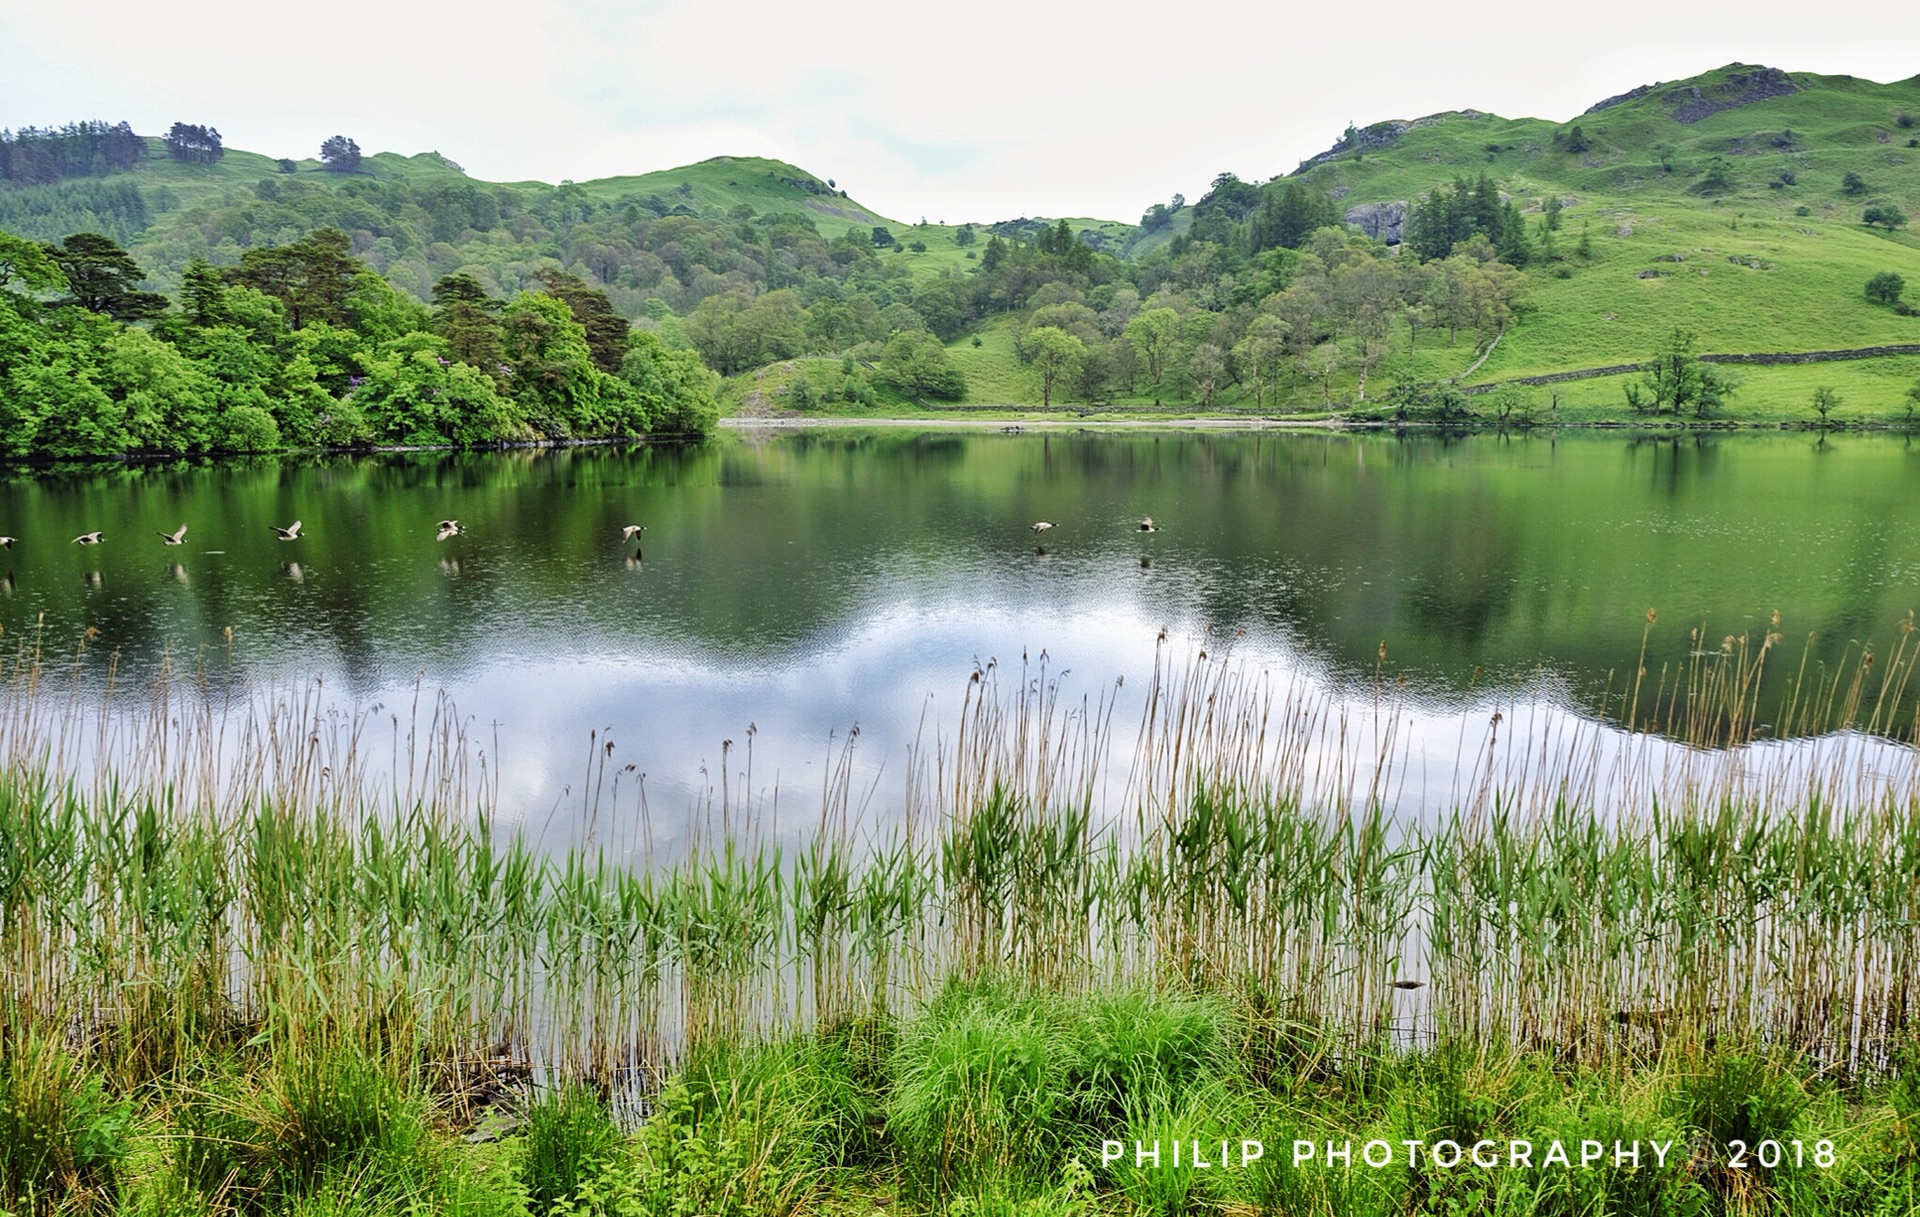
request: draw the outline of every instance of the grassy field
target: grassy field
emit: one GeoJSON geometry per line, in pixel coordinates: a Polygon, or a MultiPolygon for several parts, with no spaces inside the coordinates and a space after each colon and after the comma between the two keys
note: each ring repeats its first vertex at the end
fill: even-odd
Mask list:
{"type": "Polygon", "coordinates": [[[1690,742],[1676,768],[1651,736],[1613,756],[1607,730],[1511,744],[1560,778],[1529,797],[1506,785],[1492,758],[1463,758],[1461,806],[1436,825],[1395,823],[1359,771],[1323,788],[1305,763],[1317,732],[1368,729],[1205,654],[1157,666],[1118,819],[1096,799],[1107,728],[1031,671],[981,671],[953,736],[921,754],[900,828],[874,832],[842,767],[825,781],[817,831],[785,850],[764,836],[756,803],[726,795],[677,850],[656,852],[645,808],[624,809],[618,774],[594,773],[596,842],[543,853],[493,817],[487,776],[448,706],[423,704],[409,725],[337,713],[314,695],[228,697],[214,674],[161,683],[107,710],[61,691],[61,678],[21,652],[0,703],[0,1211],[23,1213],[979,1214],[1216,1213],[1839,1213],[1908,1211],[1920,1194],[1920,1048],[1912,1022],[1920,834],[1913,752],[1870,745],[1914,730],[1895,717],[1920,657],[1912,635],[1763,705],[1757,678],[1777,640],[1734,640],[1688,659],[1677,688],[1625,688],[1617,717],[1690,742]],[[1763,731],[1846,727],[1857,746],[1804,749],[1756,774],[1741,753],[1763,731]],[[1639,1142],[1643,1160],[1551,1164],[1553,1144],[1639,1142]],[[1262,1143],[1263,1161],[1196,1167],[1193,1142],[1262,1143]],[[1187,1142],[1186,1166],[1139,1159],[1135,1142],[1187,1142]],[[1485,1142],[1508,1165],[1467,1167],[1454,1152],[1485,1142]],[[1374,1140],[1389,1154],[1377,1168],[1357,1161],[1374,1140]]]}

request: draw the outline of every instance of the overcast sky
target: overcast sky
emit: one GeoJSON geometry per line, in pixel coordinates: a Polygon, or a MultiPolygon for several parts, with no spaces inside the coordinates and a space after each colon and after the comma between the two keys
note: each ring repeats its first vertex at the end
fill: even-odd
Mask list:
{"type": "Polygon", "coordinates": [[[277,156],[314,156],[323,137],[344,132],[368,151],[439,151],[483,179],[579,180],[665,168],[717,155],[774,156],[836,181],[860,202],[898,220],[989,221],[1020,215],[1086,215],[1128,220],[1177,191],[1196,199],[1219,170],[1267,178],[1328,147],[1346,125],[1462,108],[1564,120],[1609,94],[1739,61],[1889,81],[1920,74],[1920,38],[1908,4],[1869,0],[1829,10],[1768,0],[1680,4],[1631,0],[1607,6],[1411,3],[1067,3],[1062,0],[977,0],[964,4],[735,0],[524,0],[520,4],[358,0],[272,5],[234,0],[0,0],[0,127],[125,118],[146,135],[181,120],[218,126],[229,145],[277,156]]]}

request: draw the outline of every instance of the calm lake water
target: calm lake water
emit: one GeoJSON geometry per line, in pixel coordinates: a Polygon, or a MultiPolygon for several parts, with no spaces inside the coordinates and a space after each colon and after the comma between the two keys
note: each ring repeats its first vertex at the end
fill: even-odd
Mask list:
{"type": "Polygon", "coordinates": [[[604,739],[641,772],[656,815],[690,809],[720,782],[721,740],[754,740],[751,783],[806,819],[840,740],[858,724],[858,779],[881,807],[898,801],[912,740],[952,726],[976,663],[1063,677],[1069,697],[1112,695],[1121,725],[1153,662],[1162,629],[1175,650],[1213,645],[1337,700],[1391,694],[1417,722],[1405,735],[1412,799],[1442,799],[1468,730],[1498,704],[1583,720],[1601,711],[1639,655],[1650,606],[1649,667],[1687,662],[1693,629],[1760,638],[1777,610],[1793,661],[1813,631],[1815,663],[1860,642],[1894,646],[1902,618],[1920,604],[1920,451],[1906,437],[1805,435],[1422,437],[1244,432],[835,430],[733,434],[700,448],[403,455],[9,476],[0,486],[0,531],[21,539],[0,561],[0,620],[8,645],[37,637],[63,656],[93,627],[82,679],[98,690],[116,651],[119,680],[136,682],[167,657],[290,687],[317,675],[343,703],[405,705],[418,687],[446,690],[500,763],[503,810],[537,822],[577,822],[589,749],[604,739]],[[620,540],[625,523],[648,525],[642,554],[620,540]],[[440,518],[458,517],[469,534],[437,544],[440,518]],[[304,535],[283,544],[270,527],[299,518],[304,535]],[[187,544],[166,548],[155,534],[184,523],[187,544]],[[87,549],[69,539],[98,528],[106,542],[87,549]]]}

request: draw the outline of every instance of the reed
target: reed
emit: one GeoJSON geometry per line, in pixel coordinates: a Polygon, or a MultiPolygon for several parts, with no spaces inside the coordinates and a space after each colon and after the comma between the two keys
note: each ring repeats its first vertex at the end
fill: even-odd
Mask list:
{"type": "Polygon", "coordinates": [[[1436,818],[1395,814],[1407,710],[1384,679],[1355,698],[1261,673],[1219,639],[1184,657],[1165,644],[1145,685],[1130,753],[1113,740],[1121,690],[1073,701],[1043,660],[973,673],[952,731],[923,734],[892,827],[879,832],[857,804],[850,740],[824,784],[817,829],[793,850],[772,844],[746,759],[675,858],[613,830],[652,822],[643,794],[595,742],[587,839],[546,851],[500,814],[490,756],[447,700],[421,690],[407,706],[340,709],[321,684],[248,691],[215,663],[170,672],[134,695],[83,662],[56,677],[42,639],[17,647],[0,690],[0,1005],[12,1021],[61,1033],[99,1061],[117,1088],[180,1075],[206,1042],[356,1043],[436,1077],[499,1060],[642,1087],[699,1046],[913,1014],[956,978],[1009,977],[1059,995],[1147,987],[1239,995],[1283,1044],[1340,1054],[1382,1044],[1496,1043],[1588,1064],[1741,1029],[1853,1072],[1879,1069],[1910,1034],[1920,930],[1920,823],[1908,683],[1920,653],[1905,622],[1892,649],[1772,675],[1779,634],[1699,648],[1675,669],[1634,676],[1609,720],[1550,717],[1518,699],[1492,707],[1484,737],[1463,739],[1453,812],[1436,818]]]}

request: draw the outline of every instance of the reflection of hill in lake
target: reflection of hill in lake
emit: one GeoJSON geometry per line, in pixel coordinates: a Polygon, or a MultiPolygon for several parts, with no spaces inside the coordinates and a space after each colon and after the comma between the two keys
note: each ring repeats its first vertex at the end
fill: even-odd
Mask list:
{"type": "Polygon", "coordinates": [[[1072,637],[1089,615],[1120,604],[1168,625],[1241,630],[1318,658],[1336,679],[1372,681],[1383,639],[1389,675],[1435,696],[1547,667],[1588,702],[1639,654],[1646,608],[1658,608],[1649,666],[1685,661],[1691,627],[1758,637],[1777,608],[1791,658],[1810,629],[1829,658],[1848,640],[1890,639],[1920,595],[1920,505],[1907,441],[1853,436],[1821,444],[1798,436],[1419,438],[1251,433],[916,433],[836,431],[730,439],[707,447],[416,455],[17,477],[0,488],[0,527],[22,536],[0,620],[15,639],[47,613],[47,639],[62,649],[87,625],[133,664],[223,643],[231,624],[246,656],[284,672],[331,671],[364,689],[423,671],[431,681],[525,657],[728,671],[801,668],[890,616],[991,610],[1030,620],[1036,649],[1072,637]],[[627,522],[649,525],[642,562],[618,541],[627,522]],[[433,523],[457,516],[470,535],[437,545],[433,523]],[[186,521],[189,544],[169,550],[152,534],[186,521]],[[268,526],[298,517],[307,535],[282,544],[268,526]],[[109,542],[83,551],[68,538],[99,527],[109,542]],[[1141,537],[1132,524],[1150,512],[1164,531],[1141,537]],[[1057,522],[1036,553],[1033,519],[1057,522]]]}

